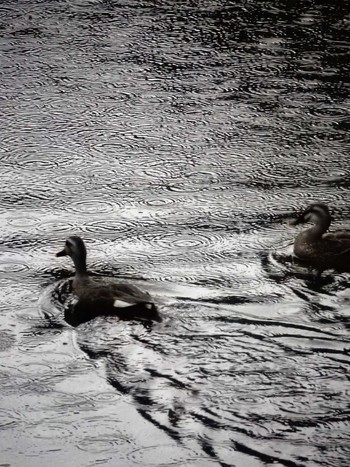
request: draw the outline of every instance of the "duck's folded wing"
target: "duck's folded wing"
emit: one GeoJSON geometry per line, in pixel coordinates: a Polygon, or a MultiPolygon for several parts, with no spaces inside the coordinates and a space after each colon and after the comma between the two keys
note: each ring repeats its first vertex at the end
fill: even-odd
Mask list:
{"type": "Polygon", "coordinates": [[[323,233],[322,239],[325,240],[334,240],[349,241],[350,243],[350,230],[344,229],[340,229],[332,232],[328,232],[324,234],[323,233]]]}
{"type": "Polygon", "coordinates": [[[150,294],[140,289],[136,286],[129,284],[119,283],[121,284],[114,284],[111,292],[112,292],[114,300],[114,307],[124,307],[140,303],[152,303],[152,298],[150,294]]]}
{"type": "Polygon", "coordinates": [[[85,287],[83,291],[77,294],[83,301],[90,303],[101,303],[108,304],[116,308],[122,308],[144,303],[146,304],[153,303],[153,300],[149,293],[144,291],[133,285],[128,283],[115,283],[111,281],[105,280],[100,281],[96,280],[89,283],[88,287],[85,287]]]}
{"type": "Polygon", "coordinates": [[[322,240],[324,240],[327,247],[328,252],[334,255],[350,255],[350,232],[345,230],[343,231],[339,231],[327,233],[322,236],[322,240]]]}

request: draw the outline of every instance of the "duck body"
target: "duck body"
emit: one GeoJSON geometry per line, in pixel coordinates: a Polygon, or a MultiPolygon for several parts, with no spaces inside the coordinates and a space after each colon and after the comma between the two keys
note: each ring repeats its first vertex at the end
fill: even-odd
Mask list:
{"type": "Polygon", "coordinates": [[[120,282],[116,282],[110,279],[93,278],[88,275],[86,267],[86,250],[84,242],[80,237],[72,236],[67,239],[64,249],[55,256],[64,256],[69,255],[75,264],[76,272],[72,283],[73,291],[79,300],[76,313],[81,318],[86,317],[85,321],[101,315],[115,315],[122,319],[139,319],[161,321],[160,317],[150,294],[131,284],[120,282]]]}
{"type": "Polygon", "coordinates": [[[321,271],[327,269],[335,269],[343,271],[350,271],[350,230],[345,229],[333,231],[327,231],[331,223],[331,218],[328,207],[322,203],[314,203],[307,208],[299,217],[289,222],[291,226],[303,223],[312,222],[314,225],[298,234],[294,242],[294,253],[297,258],[303,262],[305,262],[321,271]]]}
{"type": "Polygon", "coordinates": [[[131,319],[136,318],[160,321],[158,313],[149,293],[143,291],[137,287],[126,283],[117,283],[111,280],[103,279],[93,279],[88,276],[84,277],[80,277],[76,275],[73,280],[73,291],[79,299],[79,306],[91,313],[95,311],[96,315],[105,314],[113,314],[117,315],[122,319],[131,319]]]}

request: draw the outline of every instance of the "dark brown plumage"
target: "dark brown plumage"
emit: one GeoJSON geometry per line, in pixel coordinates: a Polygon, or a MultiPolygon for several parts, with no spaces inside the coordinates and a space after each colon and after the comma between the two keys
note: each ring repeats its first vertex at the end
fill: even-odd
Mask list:
{"type": "Polygon", "coordinates": [[[83,240],[77,236],[71,236],[66,241],[64,249],[55,256],[70,256],[75,264],[76,272],[73,281],[73,291],[79,299],[78,307],[80,315],[86,311],[86,316],[90,319],[96,316],[110,314],[116,315],[123,319],[143,319],[147,320],[162,321],[150,294],[133,285],[125,283],[119,283],[109,279],[98,279],[92,278],[88,275],[86,265],[86,249],[83,240]]]}
{"type": "Polygon", "coordinates": [[[309,222],[313,223],[314,225],[298,234],[294,242],[294,252],[297,258],[305,262],[321,271],[332,268],[343,271],[350,271],[350,230],[345,229],[327,232],[331,222],[331,216],[327,205],[320,203],[314,203],[307,208],[300,216],[293,220],[289,221],[289,225],[296,225],[309,222]]]}

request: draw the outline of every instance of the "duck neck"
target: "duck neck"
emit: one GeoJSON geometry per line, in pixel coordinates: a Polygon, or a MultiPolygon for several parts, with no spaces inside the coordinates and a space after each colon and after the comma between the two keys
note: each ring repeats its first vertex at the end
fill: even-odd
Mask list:
{"type": "Polygon", "coordinates": [[[76,271],[76,276],[82,278],[87,276],[86,257],[87,256],[82,256],[84,257],[80,257],[74,258],[74,263],[76,271]]]}
{"type": "Polygon", "coordinates": [[[328,217],[321,217],[323,218],[319,218],[318,222],[312,227],[308,230],[309,235],[313,237],[314,238],[321,238],[323,234],[327,231],[330,225],[331,221],[332,220],[328,217]]]}

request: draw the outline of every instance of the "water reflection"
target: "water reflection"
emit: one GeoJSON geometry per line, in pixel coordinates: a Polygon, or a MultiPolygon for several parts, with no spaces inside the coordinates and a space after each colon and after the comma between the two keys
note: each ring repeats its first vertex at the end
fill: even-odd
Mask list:
{"type": "Polygon", "coordinates": [[[294,234],[282,221],[316,199],[332,205],[336,225],[347,225],[349,217],[349,45],[347,36],[349,9],[345,2],[269,2],[111,1],[34,1],[1,3],[0,10],[0,93],[2,97],[1,144],[0,269],[1,278],[0,383],[4,406],[0,407],[2,462],[13,463],[66,464],[74,457],[82,465],[148,465],[234,465],[337,466],[349,464],[348,430],[349,300],[348,275],[327,272],[319,278],[290,258],[294,234]],[[90,266],[95,275],[117,277],[146,284],[158,301],[163,321],[147,328],[140,322],[101,317],[70,327],[61,298],[73,272],[55,262],[54,253],[68,235],[82,235],[91,246],[90,266]]]}

